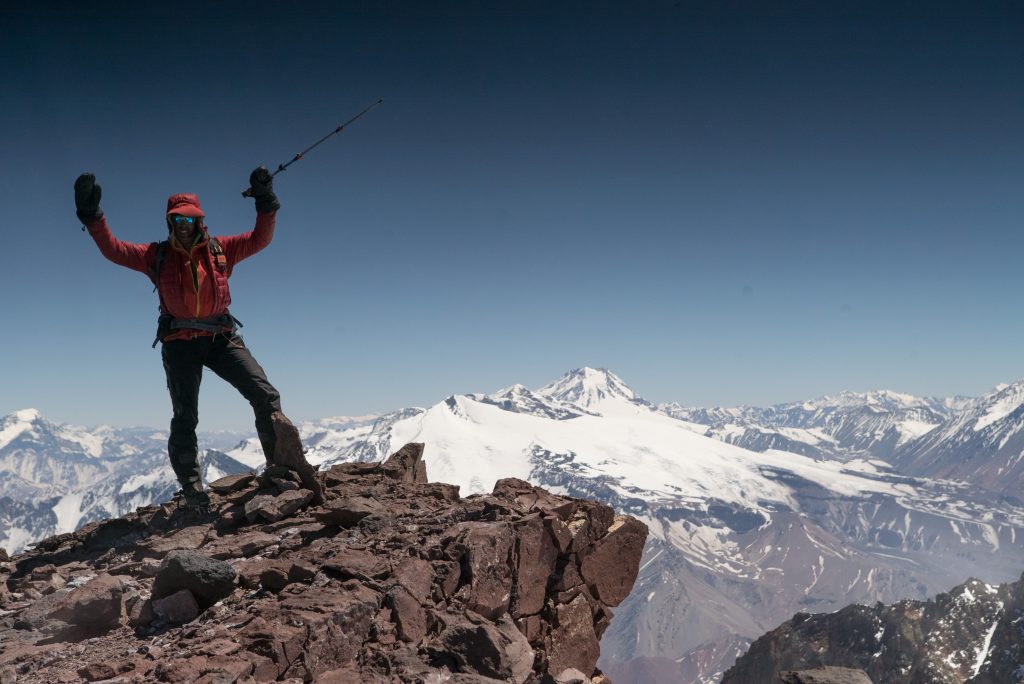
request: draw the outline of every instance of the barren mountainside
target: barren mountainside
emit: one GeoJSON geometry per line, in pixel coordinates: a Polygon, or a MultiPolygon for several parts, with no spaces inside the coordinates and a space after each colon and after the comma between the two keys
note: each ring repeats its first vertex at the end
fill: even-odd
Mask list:
{"type": "Polygon", "coordinates": [[[866,673],[874,684],[1016,684],[1024,679],[1024,576],[1016,582],[993,586],[973,579],[928,601],[905,600],[889,606],[879,603],[872,606],[852,605],[831,614],[800,614],[755,641],[724,677],[721,684],[779,684],[781,672],[831,666],[855,669],[866,673]]]}

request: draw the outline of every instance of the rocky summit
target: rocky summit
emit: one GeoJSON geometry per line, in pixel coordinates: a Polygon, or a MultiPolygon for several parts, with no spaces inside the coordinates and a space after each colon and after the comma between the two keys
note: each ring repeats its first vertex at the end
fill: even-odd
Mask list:
{"type": "Polygon", "coordinates": [[[460,498],[458,486],[428,482],[420,444],[408,444],[382,463],[341,463],[310,477],[291,468],[273,467],[261,475],[231,475],[211,483],[212,511],[191,510],[176,502],[144,507],[124,517],[89,524],[75,532],[52,537],[9,559],[0,551],[0,683],[98,681],[137,682],[214,682],[309,681],[358,684],[381,682],[504,682],[529,683],[608,682],[596,668],[601,636],[636,579],[648,528],[600,503],[552,494],[518,479],[499,480],[491,493],[460,498]]]}

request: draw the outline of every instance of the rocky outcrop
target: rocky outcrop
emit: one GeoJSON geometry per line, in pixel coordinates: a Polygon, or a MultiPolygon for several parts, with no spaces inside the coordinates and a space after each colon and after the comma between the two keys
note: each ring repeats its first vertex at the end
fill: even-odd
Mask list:
{"type": "Polygon", "coordinates": [[[42,541],[33,550],[0,563],[0,681],[37,682],[83,681],[248,682],[283,680],[349,683],[398,682],[608,682],[596,669],[600,638],[635,581],[647,530],[640,522],[593,501],[557,496],[519,480],[500,480],[491,494],[460,498],[456,486],[427,482],[420,444],[409,444],[385,462],[342,464],[315,475],[324,505],[319,505],[307,474],[232,475],[210,485],[213,511],[209,516],[170,504],[140,508],[136,513],[42,541]]]}
{"type": "Polygon", "coordinates": [[[811,615],[802,612],[754,642],[747,653],[723,676],[722,684],[775,684],[794,682],[901,684],[990,684],[1018,682],[1024,670],[1024,641],[1020,627],[1024,620],[1024,576],[1018,582],[993,586],[974,579],[928,601],[901,601],[889,607],[880,603],[873,606],[852,605],[835,613],[811,615]]]}
{"type": "Polygon", "coordinates": [[[780,678],[783,684],[873,684],[862,670],[855,670],[848,668],[824,667],[810,670],[782,672],[780,678]]]}

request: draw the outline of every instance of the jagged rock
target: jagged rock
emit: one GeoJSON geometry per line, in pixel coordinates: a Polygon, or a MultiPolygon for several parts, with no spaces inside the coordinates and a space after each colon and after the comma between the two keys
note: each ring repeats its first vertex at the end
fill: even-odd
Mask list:
{"type": "Polygon", "coordinates": [[[427,561],[417,558],[410,557],[401,561],[394,569],[392,575],[394,581],[405,588],[413,598],[422,603],[427,601],[431,594],[431,588],[435,579],[434,567],[427,561]]]}
{"type": "Polygon", "coordinates": [[[147,599],[138,602],[134,604],[128,614],[128,621],[131,626],[138,629],[143,628],[151,624],[156,617],[153,608],[152,600],[147,599]]]}
{"type": "Polygon", "coordinates": [[[100,635],[118,627],[124,615],[123,604],[123,592],[121,582],[111,575],[103,573],[90,580],[82,586],[74,589],[61,597],[47,617],[65,623],[68,627],[54,629],[62,639],[77,640],[100,635]]]}
{"type": "Polygon", "coordinates": [[[780,672],[780,678],[783,684],[872,684],[871,680],[863,670],[837,667],[824,667],[811,670],[780,672]]]}
{"type": "Polygon", "coordinates": [[[258,495],[246,503],[244,508],[246,517],[252,522],[262,518],[268,522],[277,522],[289,516],[310,502],[314,497],[313,492],[303,489],[285,491],[277,495],[258,495]]]}
{"type": "Polygon", "coordinates": [[[189,551],[173,551],[166,556],[154,581],[152,595],[154,599],[166,597],[182,589],[189,590],[201,608],[206,608],[231,594],[234,589],[234,582],[237,574],[234,568],[228,563],[210,558],[198,553],[189,551]]]}
{"type": "Polygon", "coordinates": [[[226,476],[214,481],[209,484],[209,489],[213,492],[220,494],[230,494],[242,490],[255,480],[255,475],[251,474],[238,474],[226,476]]]}
{"type": "Polygon", "coordinates": [[[291,564],[288,571],[288,576],[289,582],[294,583],[300,582],[305,583],[311,582],[315,577],[317,573],[317,567],[310,563],[300,561],[291,564]]]}
{"type": "Polygon", "coordinates": [[[634,518],[626,516],[617,516],[605,535],[592,546],[581,554],[582,560],[580,567],[581,574],[597,598],[609,606],[618,606],[628,595],[636,579],[639,567],[640,556],[648,531],[645,525],[634,518]]]}
{"type": "Polygon", "coordinates": [[[283,465],[295,471],[299,476],[304,487],[312,493],[312,499],[315,505],[321,505],[324,501],[324,494],[315,470],[306,460],[297,428],[291,422],[282,412],[274,412],[271,417],[276,439],[274,459],[275,464],[283,465]]]}
{"type": "Polygon", "coordinates": [[[289,483],[301,477],[282,465],[265,477],[227,481],[210,488],[215,516],[197,518],[173,506],[150,506],[120,519],[93,523],[72,534],[44,541],[18,559],[2,586],[26,592],[0,622],[0,671],[17,670],[18,684],[37,684],[113,674],[114,681],[214,682],[307,681],[369,684],[413,681],[458,684],[551,682],[570,667],[594,676],[598,638],[612,616],[604,595],[615,599],[618,585],[637,570],[597,569],[597,563],[637,564],[644,540],[628,521],[616,528],[607,510],[581,500],[553,495],[522,481],[507,480],[490,495],[459,499],[457,486],[426,482],[421,445],[408,445],[382,464],[342,464],[322,474],[327,501],[320,508],[278,507],[296,496],[313,496],[309,488],[279,493],[275,478],[289,483]],[[64,664],[44,649],[70,625],[49,615],[78,586],[115,573],[130,626],[90,640],[87,660],[72,654],[64,664]],[[45,598],[34,587],[69,583],[45,598]],[[578,566],[590,556],[594,568],[585,581],[578,566]]]}
{"type": "Polygon", "coordinates": [[[152,610],[157,617],[171,624],[182,624],[190,622],[198,616],[200,609],[193,594],[187,589],[182,589],[164,598],[159,598],[152,601],[152,610]]]}
{"type": "Polygon", "coordinates": [[[83,680],[91,682],[111,679],[117,675],[116,671],[108,663],[102,662],[93,662],[86,666],[79,669],[77,673],[83,680]]]}
{"type": "Polygon", "coordinates": [[[291,583],[288,573],[283,569],[279,567],[269,567],[261,572],[259,580],[260,586],[272,592],[279,592],[291,583]]]}
{"type": "Polygon", "coordinates": [[[345,497],[330,501],[316,512],[316,519],[326,524],[338,525],[342,527],[351,527],[356,525],[364,518],[372,514],[378,514],[384,511],[383,507],[375,500],[363,497],[345,497]]]}
{"type": "Polygon", "coordinates": [[[556,624],[548,638],[546,650],[548,654],[550,671],[559,673],[572,667],[585,672],[593,672],[599,655],[598,639],[593,627],[592,611],[589,603],[581,593],[568,604],[556,606],[556,624]]]}
{"type": "Polygon", "coordinates": [[[7,563],[10,559],[8,552],[2,547],[0,547],[0,562],[7,563]]]}
{"type": "Polygon", "coordinates": [[[516,587],[517,602],[513,609],[514,616],[537,613],[543,608],[547,590],[547,580],[553,573],[558,555],[555,545],[545,526],[543,519],[537,514],[532,514],[515,524],[516,587]]]}
{"type": "Polygon", "coordinates": [[[564,521],[571,519],[578,506],[578,501],[551,494],[524,481],[516,478],[505,478],[497,481],[492,492],[494,496],[517,502],[527,512],[540,512],[564,521]]]}
{"type": "Polygon", "coordinates": [[[362,550],[343,548],[338,553],[323,564],[324,569],[330,571],[343,579],[355,579],[366,581],[385,578],[390,572],[390,565],[370,552],[362,550]]]}
{"type": "Polygon", "coordinates": [[[443,651],[439,652],[437,646],[433,646],[435,657],[451,658],[459,671],[465,671],[505,681],[511,680],[520,684],[526,681],[532,671],[533,652],[528,643],[524,647],[529,653],[527,664],[523,647],[525,640],[514,626],[510,630],[502,630],[496,625],[482,621],[478,624],[465,620],[448,627],[438,636],[438,641],[443,651]]]}
{"type": "Polygon", "coordinates": [[[425,484],[428,482],[425,464],[422,459],[424,448],[423,443],[408,443],[397,452],[391,455],[381,466],[381,471],[389,478],[405,483],[421,483],[425,484]]]}
{"type": "Polygon", "coordinates": [[[510,563],[513,544],[512,529],[506,523],[478,523],[464,527],[459,544],[463,550],[461,562],[469,580],[466,599],[468,608],[488,618],[495,619],[507,610],[511,599],[512,569],[510,563]]]}
{"type": "Polygon", "coordinates": [[[405,587],[398,585],[390,589],[387,596],[387,603],[392,611],[392,620],[396,626],[398,637],[406,642],[417,643],[426,635],[428,626],[426,613],[416,598],[411,595],[405,587]]]}

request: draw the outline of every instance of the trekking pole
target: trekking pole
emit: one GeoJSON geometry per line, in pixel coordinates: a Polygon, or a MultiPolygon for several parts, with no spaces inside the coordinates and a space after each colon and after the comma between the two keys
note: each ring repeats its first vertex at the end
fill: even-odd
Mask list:
{"type": "MultiPolygon", "coordinates": [[[[289,161],[283,164],[279,164],[277,168],[270,176],[272,178],[281,172],[285,170],[292,164],[299,160],[310,151],[334,135],[340,132],[346,127],[383,102],[383,99],[379,99],[348,120],[341,124],[335,129],[302,151],[298,153],[289,161]]],[[[251,188],[242,192],[242,197],[252,197],[251,188]]]]}

